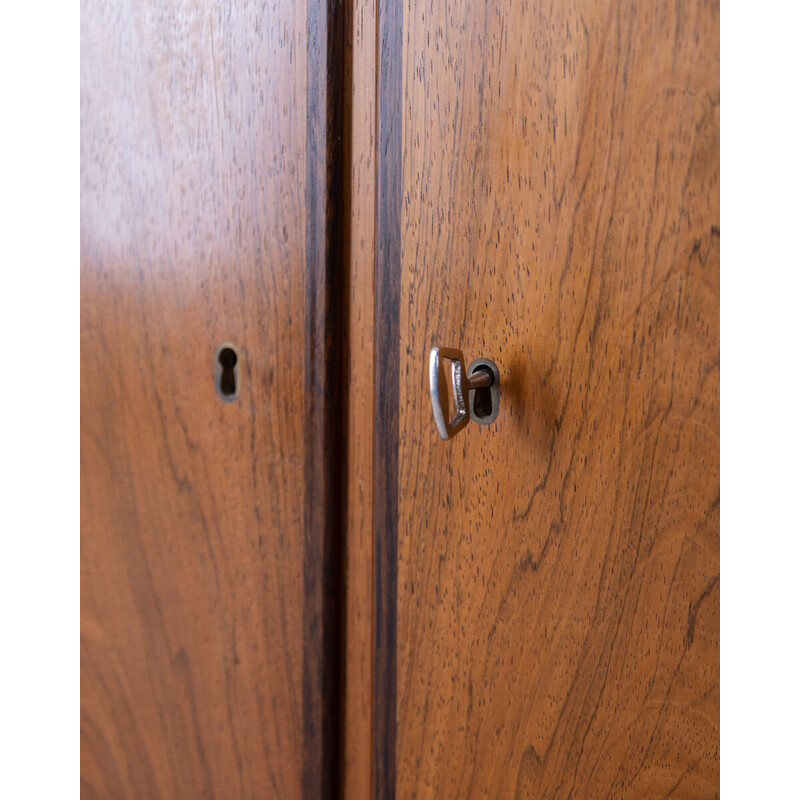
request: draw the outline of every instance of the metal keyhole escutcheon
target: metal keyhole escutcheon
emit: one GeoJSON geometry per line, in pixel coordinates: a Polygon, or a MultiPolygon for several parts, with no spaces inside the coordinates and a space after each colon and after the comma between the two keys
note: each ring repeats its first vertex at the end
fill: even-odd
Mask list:
{"type": "Polygon", "coordinates": [[[214,364],[214,373],[215,387],[218,395],[224,402],[231,402],[237,399],[239,395],[239,371],[238,366],[239,358],[235,348],[230,343],[224,343],[216,349],[214,364]]]}

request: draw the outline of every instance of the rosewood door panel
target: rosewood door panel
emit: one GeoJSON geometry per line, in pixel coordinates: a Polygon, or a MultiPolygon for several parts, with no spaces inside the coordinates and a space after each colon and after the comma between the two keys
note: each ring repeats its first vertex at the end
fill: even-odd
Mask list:
{"type": "Polygon", "coordinates": [[[378,212],[377,363],[390,365],[378,375],[376,465],[376,788],[378,796],[442,798],[717,796],[719,777],[719,94],[718,5],[712,2],[585,2],[564,3],[411,3],[381,13],[378,212]],[[471,424],[450,443],[439,440],[432,421],[425,365],[434,345],[461,347],[468,361],[481,355],[495,360],[501,375],[500,414],[488,428],[471,424]]]}
{"type": "Polygon", "coordinates": [[[82,4],[81,302],[82,522],[81,575],[81,795],[102,798],[301,797],[305,771],[322,775],[307,733],[321,714],[309,689],[310,660],[323,658],[307,637],[309,573],[318,567],[305,548],[306,487],[304,421],[306,359],[307,167],[307,17],[305,3],[101,3],[88,0],[82,4]],[[238,400],[224,403],[215,388],[215,351],[224,342],[235,347],[238,400]]]}

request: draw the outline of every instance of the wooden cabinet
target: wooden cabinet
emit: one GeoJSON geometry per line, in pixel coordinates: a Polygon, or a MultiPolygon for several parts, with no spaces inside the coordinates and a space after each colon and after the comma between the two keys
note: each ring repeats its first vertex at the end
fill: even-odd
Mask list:
{"type": "Polygon", "coordinates": [[[707,2],[431,3],[240,3],[102,4],[84,0],[82,18],[82,792],[85,797],[463,798],[716,797],[719,785],[719,7],[707,2]],[[441,441],[433,424],[426,361],[434,345],[493,359],[500,373],[499,418],[441,441]],[[236,352],[235,369],[218,362],[223,345],[236,352]],[[234,369],[234,394],[219,385],[223,370],[234,369]]]}

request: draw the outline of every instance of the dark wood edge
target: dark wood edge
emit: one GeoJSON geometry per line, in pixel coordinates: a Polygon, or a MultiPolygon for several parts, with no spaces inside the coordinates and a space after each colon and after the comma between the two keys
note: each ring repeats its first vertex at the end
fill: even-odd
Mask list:
{"type": "Polygon", "coordinates": [[[378,50],[377,157],[375,316],[374,326],[375,346],[374,518],[375,578],[374,649],[374,800],[392,800],[395,796],[396,758],[396,675],[397,575],[399,403],[399,331],[401,251],[402,17],[402,3],[379,3],[377,46],[378,50]]]}
{"type": "Polygon", "coordinates": [[[308,6],[307,59],[305,350],[304,468],[305,474],[304,532],[303,693],[303,797],[307,800],[335,800],[342,795],[344,663],[344,554],[346,521],[348,341],[351,151],[350,147],[352,56],[348,34],[352,13],[352,0],[316,0],[308,6]]]}

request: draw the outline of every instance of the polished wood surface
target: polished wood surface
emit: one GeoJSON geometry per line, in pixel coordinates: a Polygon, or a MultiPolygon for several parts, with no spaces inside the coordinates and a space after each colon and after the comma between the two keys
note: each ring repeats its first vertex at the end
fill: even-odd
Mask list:
{"type": "Polygon", "coordinates": [[[352,95],[350,150],[352,154],[350,193],[351,198],[349,332],[347,482],[346,586],[343,797],[349,800],[368,800],[372,797],[373,619],[373,489],[374,319],[376,112],[376,5],[366,0],[354,0],[349,48],[352,55],[350,83],[352,95]]]}
{"type": "Polygon", "coordinates": [[[376,256],[374,316],[374,362],[375,368],[374,401],[373,559],[374,603],[373,639],[373,793],[375,798],[393,798],[395,793],[396,760],[397,644],[397,566],[399,493],[405,489],[400,483],[398,473],[400,394],[400,340],[402,175],[401,170],[401,148],[404,123],[401,111],[403,32],[401,3],[379,3],[378,7],[377,54],[377,97],[376,230],[376,256]]]}
{"type": "Polygon", "coordinates": [[[301,797],[307,720],[319,710],[308,707],[302,685],[311,655],[304,656],[304,577],[315,565],[304,564],[304,405],[306,212],[306,8],[303,2],[198,3],[182,0],[165,5],[84,1],[82,5],[81,398],[82,419],[81,686],[82,795],[87,798],[301,797]],[[239,399],[223,403],[214,389],[214,353],[226,341],[238,351],[239,399]]]}
{"type": "Polygon", "coordinates": [[[82,10],[82,667],[82,794],[87,797],[574,797],[715,797],[719,786],[719,65],[717,4],[575,2],[546,6],[334,3],[118,4],[112,9],[84,0],[82,10]],[[501,371],[501,416],[488,428],[472,424],[448,444],[435,435],[425,374],[427,352],[435,344],[494,359],[501,371]],[[226,342],[237,350],[237,399],[225,403],[215,388],[215,353],[226,342]]]}
{"type": "MultiPolygon", "coordinates": [[[[379,166],[376,344],[377,385],[400,410],[376,418],[376,547],[381,551],[397,536],[397,586],[377,558],[377,603],[377,631],[396,622],[396,698],[376,697],[376,753],[391,747],[392,773],[378,765],[378,798],[716,797],[719,789],[719,12],[716,2],[615,3],[587,0],[538,6],[520,0],[506,4],[404,3],[401,17],[381,13],[379,129],[403,120],[400,153],[387,132],[379,166]],[[498,421],[487,428],[471,424],[451,442],[441,442],[434,429],[424,365],[433,345],[460,347],[468,359],[490,357],[501,370],[501,406],[498,421]],[[397,244],[402,248],[399,301],[392,285],[397,244]],[[402,211],[396,228],[390,213],[394,203],[402,211]],[[380,494],[385,474],[397,481],[380,494]]],[[[378,652],[376,680],[386,673],[378,652]]]]}

